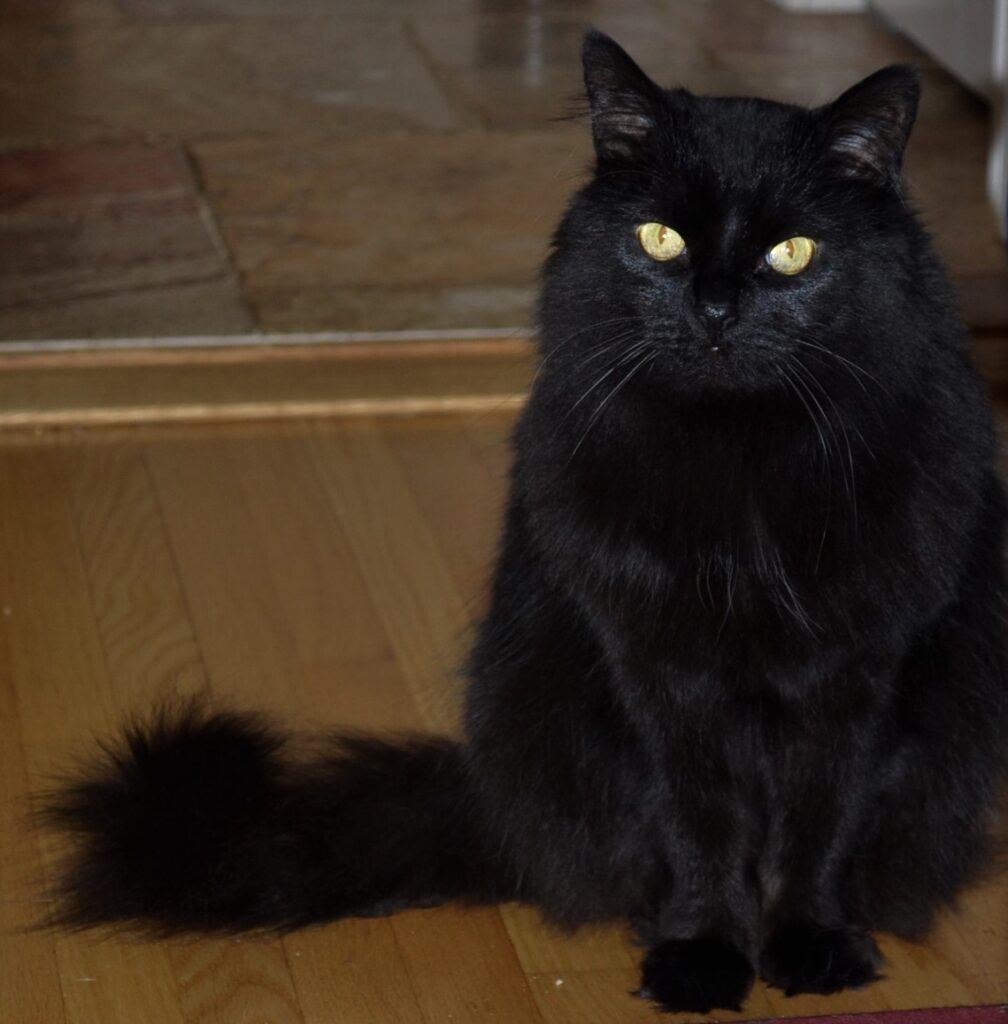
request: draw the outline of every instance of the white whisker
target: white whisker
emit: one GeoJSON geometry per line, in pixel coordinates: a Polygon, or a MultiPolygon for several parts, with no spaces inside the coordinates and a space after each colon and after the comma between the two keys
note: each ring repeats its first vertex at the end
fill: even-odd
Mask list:
{"type": "Polygon", "coordinates": [[[585,428],[567,461],[566,465],[569,465],[605,409],[615,396],[646,363],[654,359],[659,354],[655,351],[649,351],[644,354],[634,365],[628,373],[620,380],[599,405],[590,418],[585,428]]]}

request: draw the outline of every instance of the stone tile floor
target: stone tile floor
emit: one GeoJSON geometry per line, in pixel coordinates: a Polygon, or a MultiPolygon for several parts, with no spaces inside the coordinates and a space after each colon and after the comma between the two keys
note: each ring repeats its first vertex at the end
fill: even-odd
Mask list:
{"type": "Polygon", "coordinates": [[[984,107],[905,40],[867,15],[794,15],[759,0],[100,0],[0,0],[0,340],[296,331],[528,326],[539,265],[557,215],[590,161],[586,128],[566,115],[578,110],[580,34],[589,23],[612,33],[660,80],[714,93],[750,92],[801,102],[822,102],[883,63],[914,59],[925,74],[925,97],[908,161],[910,184],[959,285],[967,317],[975,327],[1008,327],[1008,264],[982,193],[988,115],[984,107]]]}

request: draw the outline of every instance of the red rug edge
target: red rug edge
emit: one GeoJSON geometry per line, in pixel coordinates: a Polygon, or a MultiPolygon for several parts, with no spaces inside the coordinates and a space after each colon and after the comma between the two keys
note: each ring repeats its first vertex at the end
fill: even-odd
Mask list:
{"type": "Polygon", "coordinates": [[[743,1024],[1008,1024],[1008,1003],[961,1007],[939,1007],[919,1009],[857,1012],[797,1018],[761,1018],[748,1021],[743,1024]]]}

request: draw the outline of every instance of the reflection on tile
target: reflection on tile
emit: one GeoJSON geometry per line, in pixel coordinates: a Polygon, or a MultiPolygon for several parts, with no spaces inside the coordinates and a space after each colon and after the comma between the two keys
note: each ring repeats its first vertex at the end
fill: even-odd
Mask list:
{"type": "Polygon", "coordinates": [[[122,10],[117,0],[0,0],[0,22],[31,21],[53,25],[79,24],[90,22],[105,22],[121,20],[123,16],[122,10]]]}
{"type": "Polygon", "coordinates": [[[7,153],[0,157],[0,212],[21,214],[63,209],[74,209],[81,204],[96,206],[134,198],[178,199],[185,196],[193,203],[194,187],[189,169],[181,151],[168,148],[117,145],[81,147],[69,149],[38,149],[7,153]]]}
{"type": "Polygon", "coordinates": [[[920,51],[878,19],[860,14],[814,13],[793,13],[767,3],[742,2],[726,3],[713,2],[699,5],[703,13],[700,24],[695,31],[697,40],[717,53],[720,59],[736,66],[756,66],[772,73],[778,63],[813,71],[817,68],[866,65],[872,69],[892,62],[928,60],[920,51]]]}
{"type": "Polygon", "coordinates": [[[198,331],[208,321],[215,330],[243,329],[251,325],[225,254],[209,228],[208,215],[183,158],[176,150],[134,146],[20,151],[0,155],[0,253],[0,307],[5,337],[92,336],[114,333],[167,334],[198,331]]]}
{"type": "MultiPolygon", "coordinates": [[[[580,16],[551,12],[547,14],[486,16],[479,19],[439,16],[411,20],[418,44],[439,69],[453,96],[491,128],[542,127],[554,119],[582,107],[579,56],[586,23],[580,16]]],[[[598,17],[593,21],[620,41],[646,69],[661,77],[688,83],[693,73],[711,67],[711,56],[682,26],[630,11],[598,17]]]]}
{"type": "MultiPolygon", "coordinates": [[[[382,0],[377,3],[373,0],[118,0],[131,15],[156,18],[227,17],[255,17],[286,18],[312,16],[340,16],[370,14],[428,16],[448,14],[476,18],[505,14],[523,14],[529,16],[540,14],[546,9],[578,14],[586,19],[594,18],[607,11],[628,10],[653,15],[656,9],[653,0],[382,0]]],[[[16,0],[25,4],[31,0],[16,0]]]]}
{"type": "Polygon", "coordinates": [[[75,296],[43,304],[7,307],[0,302],[0,352],[5,340],[40,340],[70,338],[141,338],[244,333],[254,329],[252,317],[245,309],[232,280],[220,280],[168,283],[149,290],[139,289],[75,296]]]}
{"type": "Polygon", "coordinates": [[[324,307],[299,322],[303,326],[346,326],[333,316],[347,314],[360,327],[367,305],[374,301],[373,326],[425,326],[421,316],[433,316],[437,324],[479,324],[478,315],[490,317],[493,323],[527,323],[529,299],[554,223],[589,161],[590,146],[585,131],[566,129],[546,132],[386,134],[342,142],[287,145],[257,141],[205,144],[195,148],[201,174],[250,299],[264,323],[291,322],[313,295],[324,307]],[[408,287],[420,290],[416,300],[391,298],[408,287]],[[381,288],[389,290],[389,301],[378,298],[381,288]],[[363,289],[357,298],[348,293],[353,288],[363,289]],[[284,312],[271,311],[275,301],[284,312]]]}
{"type": "Polygon", "coordinates": [[[37,216],[26,218],[3,217],[0,221],[0,247],[5,253],[1,296],[7,305],[55,303],[82,296],[161,287],[181,279],[202,280],[222,273],[221,257],[211,244],[194,202],[188,199],[156,201],[146,200],[119,209],[113,217],[104,209],[76,212],[73,218],[37,216]]]}
{"type": "MultiPolygon", "coordinates": [[[[123,7],[129,14],[140,17],[160,18],[277,17],[332,16],[337,13],[333,0],[119,0],[123,7]]],[[[349,6],[356,14],[367,7],[366,0],[360,0],[352,5],[341,1],[338,10],[339,15],[346,15],[349,6]]]]}
{"type": "Polygon", "coordinates": [[[397,18],[371,19],[361,24],[345,19],[286,20],[281,26],[259,19],[82,26],[70,34],[19,24],[8,26],[0,37],[0,140],[8,145],[130,136],[198,138],[208,136],[302,132],[341,135],[403,127],[451,128],[458,121],[432,76],[404,36],[397,18]]]}
{"type": "Polygon", "coordinates": [[[275,285],[268,282],[249,289],[256,323],[265,331],[288,332],[327,330],[398,330],[435,329],[530,328],[533,323],[536,289],[534,283],[518,285],[460,283],[441,287],[410,286],[406,287],[380,286],[334,287],[311,284],[300,286],[275,285]]]}

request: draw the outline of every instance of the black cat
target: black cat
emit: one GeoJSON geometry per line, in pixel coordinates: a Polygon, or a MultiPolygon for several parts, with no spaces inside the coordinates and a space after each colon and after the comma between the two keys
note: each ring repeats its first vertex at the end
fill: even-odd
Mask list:
{"type": "Polygon", "coordinates": [[[1008,699],[1002,667],[1002,493],[995,476],[992,419],[946,279],[905,197],[899,167],[920,91],[912,68],[882,69],[827,106],[812,110],[750,98],[709,98],[657,88],[611,39],[591,32],[583,54],[598,166],[563,218],[546,266],[540,312],[542,363],[514,438],[514,469],[490,608],[471,656],[465,740],[343,738],[329,760],[298,764],[269,729],[249,717],[192,710],[133,728],[88,779],[57,796],[51,814],[79,839],[63,883],[63,923],[133,922],[158,931],[282,928],[451,900],[531,902],[561,926],[628,919],[646,947],[641,993],[670,1011],[739,1007],[757,974],[788,992],[828,992],[872,981],[880,964],[872,929],[916,936],[981,865],[1005,747],[1008,699]]]}

